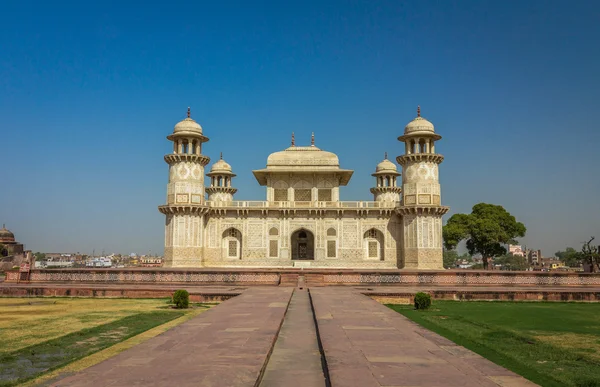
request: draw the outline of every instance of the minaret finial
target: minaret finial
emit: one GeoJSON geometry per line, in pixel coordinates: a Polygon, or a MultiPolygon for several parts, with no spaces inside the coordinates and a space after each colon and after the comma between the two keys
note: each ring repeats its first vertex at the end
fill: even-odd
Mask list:
{"type": "Polygon", "coordinates": [[[387,160],[388,159],[388,155],[386,151],[384,154],[384,159],[387,160]]]}
{"type": "Polygon", "coordinates": [[[222,152],[220,152],[220,160],[224,159],[223,158],[222,152]]]}
{"type": "Polygon", "coordinates": [[[187,112],[187,118],[191,118],[191,111],[190,107],[188,107],[187,112]]]}
{"type": "Polygon", "coordinates": [[[312,132],[311,137],[311,146],[314,146],[315,144],[314,132],[312,132]]]}
{"type": "Polygon", "coordinates": [[[294,147],[295,147],[295,139],[294,132],[292,132],[291,142],[291,146],[294,147]]]}
{"type": "Polygon", "coordinates": [[[417,116],[420,117],[421,117],[421,112],[420,105],[418,105],[417,110],[417,116]]]}

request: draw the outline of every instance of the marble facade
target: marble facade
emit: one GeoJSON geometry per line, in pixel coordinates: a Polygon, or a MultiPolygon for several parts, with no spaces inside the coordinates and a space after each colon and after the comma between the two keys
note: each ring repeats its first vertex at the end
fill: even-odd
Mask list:
{"type": "Polygon", "coordinates": [[[268,156],[266,168],[252,171],[259,184],[266,187],[266,201],[235,201],[232,167],[220,157],[206,174],[204,169],[210,160],[202,154],[202,144],[208,140],[199,124],[191,118],[188,109],[188,117],[177,124],[168,139],[174,142],[173,153],[166,155],[165,160],[169,165],[169,181],[167,189],[167,204],[158,208],[166,216],[164,266],[169,267],[239,267],[284,268],[288,267],[393,269],[400,268],[427,269],[442,269],[442,217],[449,209],[442,204],[437,170],[444,157],[435,153],[435,141],[440,139],[432,124],[419,115],[408,124],[398,140],[405,143],[405,154],[396,158],[404,173],[399,173],[396,165],[385,157],[373,174],[375,185],[371,190],[374,201],[340,201],[339,187],[348,184],[354,171],[340,168],[338,156],[314,146],[314,135],[309,146],[296,146],[293,134],[291,147],[268,156]]]}

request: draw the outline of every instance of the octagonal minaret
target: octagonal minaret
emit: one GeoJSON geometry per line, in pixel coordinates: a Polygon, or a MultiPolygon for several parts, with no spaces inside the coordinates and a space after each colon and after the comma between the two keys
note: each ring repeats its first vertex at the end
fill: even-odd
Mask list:
{"type": "Polygon", "coordinates": [[[416,118],[406,125],[404,134],[397,139],[405,144],[405,154],[397,157],[397,161],[402,167],[402,192],[403,196],[402,205],[396,209],[403,218],[404,234],[404,268],[429,269],[443,269],[442,230],[442,217],[450,208],[441,205],[441,194],[438,176],[438,167],[443,160],[443,156],[435,152],[435,142],[441,139],[440,135],[435,132],[433,124],[422,117],[418,106],[416,118]]]}
{"type": "Polygon", "coordinates": [[[190,108],[188,108],[187,117],[175,125],[173,133],[167,137],[173,144],[173,153],[165,155],[164,159],[169,166],[169,180],[167,188],[167,204],[159,207],[159,211],[166,215],[164,266],[169,267],[181,267],[200,266],[202,253],[203,218],[207,211],[205,204],[204,168],[211,159],[202,154],[202,143],[207,142],[209,139],[203,135],[202,128],[198,123],[191,118],[190,108]]]}
{"type": "Polygon", "coordinates": [[[401,175],[398,173],[396,165],[387,158],[387,153],[386,151],[384,160],[377,165],[375,173],[371,175],[376,178],[376,186],[370,189],[371,192],[374,196],[374,201],[383,201],[396,203],[400,201],[401,186],[397,186],[397,177],[401,175]]]}
{"type": "Polygon", "coordinates": [[[215,202],[229,202],[233,201],[233,196],[237,191],[237,189],[232,187],[232,178],[236,176],[232,171],[231,165],[224,161],[221,152],[220,158],[211,168],[210,172],[206,175],[210,177],[210,187],[205,188],[209,196],[208,200],[215,202]]]}

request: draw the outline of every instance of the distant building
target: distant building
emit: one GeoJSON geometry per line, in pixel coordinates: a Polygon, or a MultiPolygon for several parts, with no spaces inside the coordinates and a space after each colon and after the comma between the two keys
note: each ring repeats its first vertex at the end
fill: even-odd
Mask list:
{"type": "Polygon", "coordinates": [[[468,269],[474,266],[474,262],[463,259],[459,259],[456,263],[456,267],[462,269],[468,269]]]}
{"type": "Polygon", "coordinates": [[[558,259],[553,257],[551,258],[540,258],[541,265],[543,269],[551,270],[556,269],[558,269],[564,267],[564,263],[558,259]]]}
{"type": "Polygon", "coordinates": [[[531,265],[536,266],[541,264],[542,255],[541,250],[527,250],[526,257],[531,265]]]}
{"type": "Polygon", "coordinates": [[[523,250],[521,245],[508,245],[509,249],[508,249],[510,254],[517,256],[525,256],[525,254],[523,250]]]}
{"type": "Polygon", "coordinates": [[[14,234],[3,225],[3,227],[0,231],[0,245],[3,245],[2,249],[0,252],[0,256],[4,257],[18,255],[24,253],[24,245],[16,241],[14,234]]]}
{"type": "Polygon", "coordinates": [[[75,254],[67,253],[45,253],[45,256],[46,260],[51,261],[68,261],[73,262],[77,259],[75,254]]]}
{"type": "Polygon", "coordinates": [[[23,244],[16,241],[14,234],[3,225],[2,229],[0,229],[0,270],[9,270],[16,266],[20,266],[22,263],[27,262],[27,255],[23,244]]]}
{"type": "Polygon", "coordinates": [[[163,263],[163,262],[162,258],[158,257],[142,257],[140,260],[140,266],[143,267],[161,267],[163,263]]]}
{"type": "Polygon", "coordinates": [[[104,267],[102,268],[110,267],[112,266],[112,262],[111,258],[107,257],[95,257],[93,258],[89,258],[86,262],[86,267],[104,267]]]}

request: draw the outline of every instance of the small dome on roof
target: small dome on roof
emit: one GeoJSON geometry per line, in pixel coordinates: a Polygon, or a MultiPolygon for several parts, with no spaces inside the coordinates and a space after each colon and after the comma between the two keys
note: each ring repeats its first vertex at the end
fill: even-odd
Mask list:
{"type": "Polygon", "coordinates": [[[434,129],[434,125],[429,121],[422,117],[420,113],[420,107],[418,107],[417,112],[417,117],[407,124],[405,128],[404,135],[414,134],[419,133],[419,134],[424,133],[435,133],[434,129]]]}
{"type": "Polygon", "coordinates": [[[376,166],[376,173],[379,172],[397,172],[397,166],[392,162],[386,158],[376,166]]]}
{"type": "Polygon", "coordinates": [[[187,134],[202,134],[202,127],[195,121],[190,117],[190,108],[188,108],[187,117],[183,120],[179,122],[175,125],[173,133],[176,134],[180,133],[187,134]]]}
{"type": "Polygon", "coordinates": [[[232,167],[228,163],[224,161],[221,153],[221,158],[216,162],[215,162],[211,168],[210,173],[214,173],[223,172],[231,173],[232,171],[232,167]]]}
{"type": "Polygon", "coordinates": [[[14,234],[9,230],[5,228],[4,224],[1,230],[0,228],[0,242],[14,242],[15,240],[14,234]]]}

